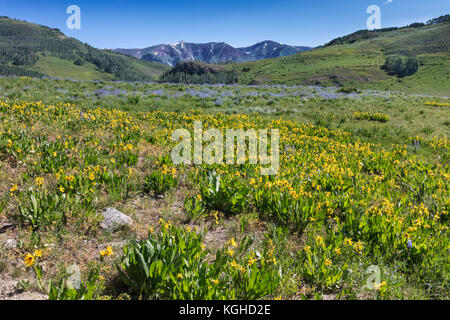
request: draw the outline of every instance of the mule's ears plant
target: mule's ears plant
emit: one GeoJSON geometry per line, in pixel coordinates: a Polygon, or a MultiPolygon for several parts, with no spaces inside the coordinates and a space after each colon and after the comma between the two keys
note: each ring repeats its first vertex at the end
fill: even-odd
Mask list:
{"type": "Polygon", "coordinates": [[[176,227],[169,221],[161,221],[161,231],[156,235],[152,228],[146,241],[131,241],[124,246],[123,253],[117,268],[122,282],[129,287],[132,292],[143,299],[154,298],[171,298],[200,299],[208,297],[214,298],[214,290],[209,290],[206,284],[209,276],[208,265],[203,261],[207,253],[202,244],[203,236],[192,231],[176,227]],[[196,282],[189,283],[185,280],[195,276],[199,277],[196,282]]]}
{"type": "Polygon", "coordinates": [[[205,209],[205,205],[202,201],[201,195],[200,194],[195,196],[190,197],[186,197],[184,204],[184,208],[189,219],[194,221],[204,217],[207,217],[208,215],[205,209]]]}
{"type": "Polygon", "coordinates": [[[122,256],[117,266],[122,282],[137,296],[144,299],[155,298],[168,298],[181,300],[238,299],[258,299],[274,292],[278,287],[281,274],[280,270],[273,255],[273,248],[264,249],[263,253],[249,250],[252,242],[251,238],[245,236],[239,244],[235,239],[230,239],[222,249],[216,251],[215,260],[211,262],[207,260],[208,252],[202,242],[204,236],[188,228],[175,227],[171,222],[161,221],[161,230],[157,233],[152,229],[147,240],[139,241],[131,241],[124,247],[122,256]]]}
{"type": "Polygon", "coordinates": [[[33,230],[49,226],[55,223],[59,225],[65,223],[66,218],[64,213],[65,208],[64,207],[66,200],[65,195],[52,194],[48,194],[41,189],[32,189],[19,194],[19,212],[16,219],[23,224],[31,226],[33,230]]]}
{"type": "Polygon", "coordinates": [[[229,177],[225,175],[221,175],[214,171],[210,171],[205,181],[201,182],[200,187],[200,193],[201,199],[206,209],[210,212],[216,210],[220,211],[227,215],[232,215],[242,213],[247,211],[249,207],[249,194],[250,190],[248,186],[243,183],[240,179],[229,177]]]}
{"type": "Polygon", "coordinates": [[[159,171],[154,171],[145,177],[142,188],[144,193],[149,194],[153,194],[154,196],[158,196],[163,195],[173,188],[178,185],[178,181],[173,172],[167,172],[164,170],[163,172],[159,171]]]}

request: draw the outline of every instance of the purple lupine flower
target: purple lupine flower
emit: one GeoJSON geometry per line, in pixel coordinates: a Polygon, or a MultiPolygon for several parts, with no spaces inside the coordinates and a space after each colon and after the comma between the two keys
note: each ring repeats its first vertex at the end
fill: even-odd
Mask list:
{"type": "Polygon", "coordinates": [[[233,92],[228,90],[226,91],[221,92],[221,96],[224,97],[230,97],[234,96],[233,92]]]}
{"type": "Polygon", "coordinates": [[[413,244],[412,245],[412,241],[409,239],[408,238],[407,245],[408,249],[411,249],[413,244]]]}

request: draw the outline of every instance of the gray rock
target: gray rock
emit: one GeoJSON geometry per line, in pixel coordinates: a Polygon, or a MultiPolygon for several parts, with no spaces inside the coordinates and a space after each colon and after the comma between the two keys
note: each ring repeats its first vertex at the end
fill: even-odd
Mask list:
{"type": "Polygon", "coordinates": [[[4,247],[7,249],[13,249],[17,248],[17,241],[14,239],[7,239],[4,244],[4,247]]]}
{"type": "Polygon", "coordinates": [[[114,208],[107,208],[103,210],[102,215],[104,219],[104,220],[100,225],[100,227],[109,231],[114,231],[119,229],[124,226],[128,226],[132,224],[132,219],[126,215],[114,208]]]}

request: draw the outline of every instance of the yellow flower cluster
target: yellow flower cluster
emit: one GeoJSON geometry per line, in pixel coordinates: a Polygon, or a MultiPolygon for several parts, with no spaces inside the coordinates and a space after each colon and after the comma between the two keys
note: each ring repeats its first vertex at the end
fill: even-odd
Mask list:
{"type": "Polygon", "coordinates": [[[101,257],[109,256],[113,256],[114,254],[113,250],[111,246],[108,246],[104,249],[106,250],[101,250],[100,253],[101,257]]]}
{"type": "Polygon", "coordinates": [[[36,258],[38,258],[42,256],[42,250],[37,249],[33,254],[29,253],[27,253],[24,260],[24,264],[28,267],[33,266],[36,260],[36,258]]]}
{"type": "Polygon", "coordinates": [[[446,103],[442,102],[433,101],[431,102],[425,102],[425,106],[426,105],[441,107],[450,107],[450,103],[446,103]]]}

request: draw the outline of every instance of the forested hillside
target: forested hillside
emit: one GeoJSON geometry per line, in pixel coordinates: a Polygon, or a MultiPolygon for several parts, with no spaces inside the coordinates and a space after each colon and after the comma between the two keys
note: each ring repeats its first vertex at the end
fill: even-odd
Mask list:
{"type": "Polygon", "coordinates": [[[49,76],[70,78],[71,73],[73,78],[92,79],[143,80],[153,80],[168,67],[159,64],[146,62],[110,51],[97,49],[72,38],[67,37],[59,30],[22,21],[1,17],[0,22],[0,74],[5,75],[49,76]]]}

